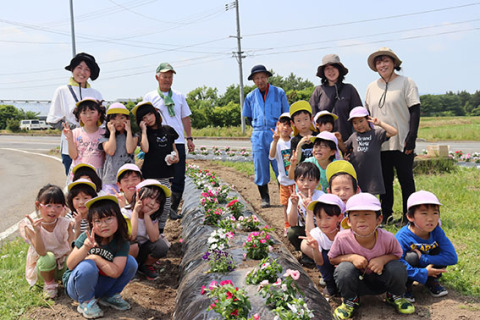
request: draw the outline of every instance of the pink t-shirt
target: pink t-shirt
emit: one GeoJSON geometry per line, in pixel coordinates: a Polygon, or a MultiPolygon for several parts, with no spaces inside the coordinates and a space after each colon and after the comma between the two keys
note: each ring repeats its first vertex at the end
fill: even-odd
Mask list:
{"type": "Polygon", "coordinates": [[[83,127],[73,129],[73,139],[75,143],[78,153],[78,157],[73,161],[72,167],[80,163],[85,163],[90,164],[98,170],[103,168],[105,157],[104,151],[99,149],[100,140],[105,132],[105,129],[99,127],[97,131],[90,134],[85,131],[83,127]]]}
{"type": "Polygon", "coordinates": [[[374,258],[385,255],[394,255],[400,258],[403,252],[401,246],[393,234],[385,230],[378,228],[377,231],[377,241],[372,249],[368,249],[361,246],[357,241],[352,230],[350,229],[344,230],[338,233],[335,238],[328,255],[330,259],[340,256],[350,254],[357,254],[363,256],[369,261],[374,258]]]}

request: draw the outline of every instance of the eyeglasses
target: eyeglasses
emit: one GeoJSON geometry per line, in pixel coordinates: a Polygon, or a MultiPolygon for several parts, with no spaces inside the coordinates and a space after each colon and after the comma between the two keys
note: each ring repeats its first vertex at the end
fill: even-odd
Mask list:
{"type": "Polygon", "coordinates": [[[57,211],[62,210],[64,207],[64,205],[58,204],[42,204],[41,202],[40,206],[49,210],[52,209],[53,209],[57,211]]]}
{"type": "Polygon", "coordinates": [[[96,225],[100,225],[104,224],[109,225],[114,221],[117,219],[114,217],[107,217],[109,218],[101,219],[103,220],[97,219],[93,220],[93,224],[96,225]]]}

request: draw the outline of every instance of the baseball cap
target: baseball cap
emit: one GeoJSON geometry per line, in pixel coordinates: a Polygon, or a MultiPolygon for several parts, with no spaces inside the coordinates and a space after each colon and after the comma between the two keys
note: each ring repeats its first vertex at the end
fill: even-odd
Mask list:
{"type": "Polygon", "coordinates": [[[164,62],[162,63],[160,63],[156,70],[156,73],[161,73],[171,71],[176,74],[176,72],[172,66],[171,64],[164,62]]]}
{"type": "Polygon", "coordinates": [[[144,106],[148,106],[152,108],[155,108],[151,102],[147,101],[142,101],[138,103],[137,104],[132,110],[131,109],[132,114],[136,117],[137,112],[140,107],[144,106]]]}
{"type": "Polygon", "coordinates": [[[96,185],[92,182],[89,180],[82,178],[80,178],[75,181],[70,183],[67,188],[69,192],[74,186],[82,184],[90,186],[92,189],[96,191],[96,185]]]}
{"type": "Polygon", "coordinates": [[[360,118],[365,117],[370,115],[367,109],[361,106],[357,106],[350,111],[348,120],[346,121],[350,121],[354,118],[360,118]]]}
{"type": "Polygon", "coordinates": [[[357,181],[357,177],[356,172],[352,164],[349,162],[345,160],[338,160],[333,162],[332,162],[327,166],[326,171],[327,181],[330,181],[331,177],[337,173],[342,172],[346,173],[350,175],[357,181]]]}
{"type": "Polygon", "coordinates": [[[114,103],[109,106],[106,112],[107,115],[114,114],[120,114],[129,115],[130,113],[128,109],[121,103],[117,103],[114,103]]]}
{"type": "Polygon", "coordinates": [[[316,123],[319,118],[325,116],[329,115],[332,116],[334,121],[338,119],[338,116],[333,113],[330,112],[326,110],[322,110],[324,111],[317,112],[317,113],[314,118],[314,122],[316,123]]]}
{"type": "Polygon", "coordinates": [[[310,102],[308,102],[304,100],[299,100],[291,105],[289,110],[290,116],[291,118],[294,113],[295,113],[302,110],[306,111],[310,113],[311,116],[312,112],[312,109],[309,103],[310,102]]]}
{"type": "Polygon", "coordinates": [[[115,202],[118,206],[118,199],[113,195],[102,195],[104,196],[99,196],[92,199],[86,202],[85,205],[88,209],[95,203],[102,200],[106,200],[115,202]]]}
{"type": "Polygon", "coordinates": [[[138,166],[132,163],[127,163],[129,164],[125,164],[119,168],[119,169],[116,176],[117,182],[119,178],[125,171],[132,171],[139,172],[141,175],[141,171],[138,166]]]}
{"type": "Polygon", "coordinates": [[[96,172],[96,168],[93,166],[89,164],[85,163],[80,163],[78,164],[72,168],[72,174],[74,175],[78,169],[83,168],[81,167],[85,167],[89,168],[95,172],[96,172]]]}
{"type": "Polygon", "coordinates": [[[315,136],[310,137],[310,141],[314,144],[317,139],[320,139],[334,142],[336,147],[335,158],[337,160],[341,159],[341,153],[338,147],[338,141],[334,134],[330,132],[326,131],[324,131],[315,136]]]}
{"type": "Polygon", "coordinates": [[[423,204],[432,204],[441,206],[442,205],[434,194],[428,191],[422,190],[415,192],[410,195],[407,201],[407,210],[414,206],[420,205],[423,204]]]}
{"type": "Polygon", "coordinates": [[[346,204],[346,212],[353,211],[364,211],[362,210],[371,211],[381,211],[381,206],[380,201],[373,195],[369,193],[358,193],[349,198],[346,204]]]}
{"type": "Polygon", "coordinates": [[[286,118],[291,119],[290,114],[289,112],[284,112],[286,113],[282,113],[279,118],[279,120],[282,118],[286,118]]]}

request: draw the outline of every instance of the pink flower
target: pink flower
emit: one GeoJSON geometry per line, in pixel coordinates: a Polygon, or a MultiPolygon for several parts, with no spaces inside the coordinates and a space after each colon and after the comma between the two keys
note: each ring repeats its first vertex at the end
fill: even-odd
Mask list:
{"type": "Polygon", "coordinates": [[[233,282],[230,280],[224,280],[220,282],[220,286],[223,286],[229,284],[233,286],[233,282]]]}
{"type": "Polygon", "coordinates": [[[243,215],[242,217],[241,215],[238,220],[241,221],[245,220],[244,219],[243,215]]]}
{"type": "Polygon", "coordinates": [[[234,233],[230,231],[231,232],[226,233],[226,237],[229,239],[232,239],[234,237],[234,233]]]}
{"type": "Polygon", "coordinates": [[[259,314],[254,314],[253,317],[254,320],[259,320],[260,318],[259,314]]]}
{"type": "Polygon", "coordinates": [[[269,252],[273,252],[273,247],[271,246],[268,247],[269,252]]]}
{"type": "Polygon", "coordinates": [[[226,207],[228,207],[232,206],[239,201],[236,199],[235,199],[233,200],[232,201],[228,203],[226,207]]]}
{"type": "Polygon", "coordinates": [[[266,234],[265,237],[266,240],[269,240],[270,239],[270,235],[268,234],[266,234]]]}
{"type": "Polygon", "coordinates": [[[276,285],[280,285],[282,282],[280,278],[277,278],[277,281],[273,284],[276,285]]]}
{"type": "Polygon", "coordinates": [[[285,277],[290,276],[291,276],[293,280],[298,280],[300,276],[300,272],[297,270],[287,269],[286,273],[284,275],[285,277]]]}
{"type": "Polygon", "coordinates": [[[264,239],[260,239],[260,243],[265,244],[266,242],[266,240],[264,239]]]}
{"type": "Polygon", "coordinates": [[[262,282],[261,280],[260,286],[263,287],[269,284],[269,281],[267,280],[263,280],[262,282]]]}
{"type": "Polygon", "coordinates": [[[214,280],[210,283],[209,288],[209,290],[213,290],[213,289],[217,288],[217,281],[214,281],[214,280]]]}
{"type": "Polygon", "coordinates": [[[183,238],[180,238],[179,241],[179,243],[183,243],[183,238]]]}
{"type": "Polygon", "coordinates": [[[204,295],[206,292],[206,286],[204,285],[202,285],[201,290],[201,295],[204,295]]]}

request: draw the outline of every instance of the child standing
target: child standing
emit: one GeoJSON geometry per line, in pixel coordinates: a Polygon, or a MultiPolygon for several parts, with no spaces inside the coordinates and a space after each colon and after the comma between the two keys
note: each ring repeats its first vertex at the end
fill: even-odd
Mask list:
{"type": "Polygon", "coordinates": [[[36,211],[40,213],[40,218],[35,220],[28,215],[20,222],[19,227],[20,234],[30,245],[27,255],[26,268],[26,279],[30,286],[34,285],[38,279],[43,280],[44,284],[43,290],[45,298],[54,299],[57,295],[58,284],[56,281],[61,279],[62,275],[65,270],[65,262],[71,249],[71,244],[74,236],[70,220],[61,216],[65,206],[65,198],[63,192],[59,187],[49,184],[40,189],[35,202],[36,211]]]}
{"type": "Polygon", "coordinates": [[[338,196],[345,204],[351,196],[360,192],[357,182],[357,176],[354,168],[350,162],[343,160],[339,160],[328,164],[326,171],[326,175],[329,185],[328,192],[338,196]]]}
{"type": "Polygon", "coordinates": [[[137,145],[138,137],[133,137],[130,122],[128,109],[122,103],[114,103],[107,109],[106,124],[106,129],[104,137],[100,141],[102,148],[106,153],[106,157],[103,169],[103,189],[105,193],[112,194],[119,191],[116,181],[116,175],[120,167],[127,163],[134,163],[134,159],[133,155],[137,145]]]}
{"type": "Polygon", "coordinates": [[[315,126],[319,133],[325,131],[334,133],[337,139],[339,148],[342,152],[346,151],[345,145],[343,141],[342,136],[339,132],[334,132],[334,126],[335,122],[338,118],[338,116],[325,110],[319,112],[315,115],[314,120],[315,126]]]}
{"type": "MultiPolygon", "coordinates": [[[[298,236],[305,236],[305,223],[307,215],[307,208],[311,201],[316,200],[324,193],[316,189],[318,185],[320,177],[320,173],[318,167],[311,163],[304,162],[295,168],[295,182],[297,190],[292,193],[289,200],[287,210],[288,220],[291,227],[288,231],[287,238],[297,251],[300,251],[300,247],[302,240],[298,236]]],[[[304,260],[308,261],[303,254],[302,256],[304,260]]]]}
{"type": "MultiPolygon", "coordinates": [[[[136,116],[137,125],[141,128],[141,139],[140,143],[141,149],[145,154],[144,161],[142,168],[143,177],[147,179],[155,179],[165,186],[170,189],[170,181],[174,176],[174,167],[171,165],[179,162],[179,156],[174,142],[178,137],[177,132],[171,127],[167,125],[162,125],[162,120],[160,115],[156,108],[149,102],[139,102],[131,112],[136,116]]],[[[164,228],[166,220],[170,214],[171,202],[170,196],[168,197],[164,207],[164,213],[160,219],[159,227],[164,228]]]]}
{"type": "Polygon", "coordinates": [[[356,107],[351,110],[348,121],[351,121],[354,131],[345,144],[350,153],[349,159],[355,168],[358,175],[359,184],[362,191],[377,195],[386,193],[383,181],[380,151],[381,153],[381,145],[391,137],[397,135],[397,130],[386,123],[381,121],[377,118],[370,117],[367,109],[363,107],[356,107]],[[373,124],[380,127],[381,128],[374,128],[373,124]]]}
{"type": "Polygon", "coordinates": [[[276,160],[279,174],[278,175],[278,181],[280,185],[280,202],[284,209],[284,220],[285,222],[284,235],[285,237],[290,226],[288,222],[287,211],[288,199],[289,199],[294,187],[295,181],[288,177],[290,167],[291,149],[291,134],[292,132],[290,114],[288,113],[283,113],[278,120],[276,130],[272,130],[273,134],[273,140],[270,146],[269,160],[276,160]]]}
{"type": "Polygon", "coordinates": [[[375,295],[386,292],[386,301],[395,307],[398,312],[404,314],[411,314],[416,310],[410,302],[403,298],[407,276],[407,271],[402,262],[398,260],[402,255],[401,246],[391,233],[378,227],[382,220],[380,201],[375,196],[368,193],[360,193],[353,196],[347,201],[346,210],[348,225],[351,229],[345,230],[338,233],[328,254],[332,264],[337,265],[334,274],[335,281],[343,299],[343,303],[334,312],[334,319],[349,319],[360,305],[360,295],[375,295]]]}
{"type": "Polygon", "coordinates": [[[100,177],[102,173],[105,155],[103,151],[99,149],[100,140],[105,131],[101,126],[105,118],[105,108],[101,105],[101,101],[99,101],[94,98],[85,98],[77,103],[74,110],[74,114],[80,124],[80,128],[77,128],[72,131],[68,124],[64,124],[63,134],[67,137],[69,154],[73,161],[73,166],[82,163],[88,163],[93,165],[100,177]]]}
{"type": "Polygon", "coordinates": [[[341,229],[340,225],[345,211],[345,206],[343,202],[339,197],[332,194],[324,194],[316,201],[312,201],[307,208],[306,231],[306,237],[299,237],[302,239],[301,248],[302,252],[314,260],[317,267],[321,273],[324,282],[326,286],[325,294],[329,296],[334,296],[338,294],[338,290],[333,276],[335,267],[330,262],[328,255],[330,249],[337,234],[341,229]],[[315,216],[317,227],[315,227],[314,218],[315,216]]]}
{"type": "Polygon", "coordinates": [[[97,194],[95,190],[95,184],[90,181],[86,179],[81,178],[73,182],[68,185],[67,203],[69,208],[72,211],[65,216],[73,221],[73,226],[76,240],[82,232],[83,233],[88,230],[88,208],[86,207],[86,203],[93,198],[97,197],[97,194]]]}
{"type": "Polygon", "coordinates": [[[120,294],[134,276],[137,269],[137,264],[134,258],[128,255],[129,247],[127,228],[127,224],[121,213],[116,197],[110,195],[93,198],[86,204],[89,210],[88,219],[90,230],[82,234],[75,242],[75,246],[67,261],[68,268],[63,277],[63,281],[67,294],[73,299],[80,302],[76,310],[86,318],[97,318],[103,316],[103,312],[97,304],[97,298],[100,305],[109,306],[118,310],[126,310],[131,308],[130,304],[123,299],[120,294]]]}
{"type": "Polygon", "coordinates": [[[307,158],[312,156],[313,144],[308,140],[312,135],[316,135],[315,130],[312,123],[312,110],[310,105],[307,101],[301,100],[294,103],[290,106],[290,115],[294,132],[294,138],[292,138],[291,143],[292,155],[296,155],[299,160],[298,163],[303,162],[307,158]]]}
{"type": "Polygon", "coordinates": [[[169,247],[169,243],[159,231],[158,220],[163,215],[163,208],[167,198],[171,196],[171,190],[154,179],[147,179],[137,185],[137,191],[134,197],[134,205],[132,210],[123,210],[124,215],[130,220],[132,228],[130,240],[138,243],[139,249],[137,260],[139,265],[138,272],[144,275],[149,280],[154,280],[159,277],[153,266],[156,261],[167,254],[169,247]]]}
{"type": "Polygon", "coordinates": [[[397,232],[396,237],[403,249],[402,261],[405,265],[408,273],[407,290],[405,297],[411,302],[415,301],[412,291],[412,285],[414,281],[424,284],[433,297],[441,297],[447,295],[448,291],[439,283],[439,279],[446,270],[446,266],[455,265],[458,261],[457,255],[454,247],[439,225],[441,204],[438,199],[433,193],[421,190],[410,195],[407,202],[407,217],[409,224],[405,226],[397,232]]]}

